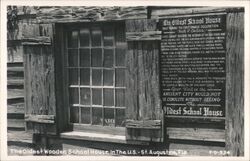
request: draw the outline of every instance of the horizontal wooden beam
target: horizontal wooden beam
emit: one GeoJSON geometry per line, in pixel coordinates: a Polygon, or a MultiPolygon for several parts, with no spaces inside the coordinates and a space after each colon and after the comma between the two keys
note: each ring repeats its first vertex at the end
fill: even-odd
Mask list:
{"type": "Polygon", "coordinates": [[[161,8],[154,7],[150,7],[151,14],[151,18],[155,18],[157,19],[164,18],[168,18],[169,16],[186,15],[191,14],[189,15],[196,14],[209,14],[223,12],[227,13],[230,12],[244,12],[244,8],[242,7],[198,7],[180,8],[165,8],[159,7],[161,8]]]}
{"type": "Polygon", "coordinates": [[[18,14],[17,18],[19,19],[17,20],[30,19],[35,19],[36,18],[36,14],[34,13],[32,14],[18,14]]]}
{"type": "Polygon", "coordinates": [[[161,31],[146,31],[142,32],[126,32],[126,40],[129,41],[138,41],[153,40],[161,40],[161,31]]]}
{"type": "Polygon", "coordinates": [[[11,130],[11,129],[20,130],[24,130],[25,128],[25,126],[24,119],[7,119],[7,128],[11,130]]]}
{"type": "Polygon", "coordinates": [[[22,89],[8,89],[7,94],[7,98],[9,99],[24,98],[24,90],[22,89]]]}
{"type": "Polygon", "coordinates": [[[23,103],[24,101],[24,97],[23,97],[19,96],[21,97],[16,97],[7,99],[7,104],[12,104],[19,103],[23,103]]]}
{"type": "Polygon", "coordinates": [[[8,139],[7,143],[8,147],[13,147],[11,146],[17,147],[15,146],[22,148],[26,147],[27,148],[32,148],[34,145],[32,141],[32,133],[29,133],[24,130],[8,130],[7,135],[8,139]]]}
{"type": "Polygon", "coordinates": [[[42,123],[53,124],[55,123],[55,116],[53,115],[25,115],[25,121],[32,122],[42,123]]]}
{"type": "Polygon", "coordinates": [[[24,84],[24,79],[22,78],[16,78],[18,79],[14,78],[16,79],[8,79],[7,81],[7,85],[10,86],[23,86],[24,84]]]}
{"type": "Polygon", "coordinates": [[[162,130],[163,129],[145,128],[147,129],[143,128],[127,128],[126,133],[126,139],[129,141],[135,141],[152,142],[161,142],[163,141],[162,130]]]}
{"type": "Polygon", "coordinates": [[[7,40],[7,47],[13,47],[22,45],[22,41],[20,40],[7,40]]]}
{"type": "Polygon", "coordinates": [[[8,104],[7,109],[7,118],[10,119],[24,119],[24,103],[16,103],[14,104],[8,104]]]}
{"type": "Polygon", "coordinates": [[[223,129],[216,129],[198,128],[183,128],[167,127],[166,131],[168,136],[168,139],[172,139],[189,140],[193,140],[206,141],[221,142],[225,142],[225,130],[223,129]]]}
{"type": "Polygon", "coordinates": [[[161,120],[144,120],[140,121],[136,120],[126,120],[126,128],[142,129],[161,129],[162,124],[161,120]]]}
{"type": "Polygon", "coordinates": [[[42,36],[43,37],[28,38],[23,38],[22,40],[22,44],[25,45],[51,45],[52,42],[51,41],[50,37],[46,37],[42,36]]]}

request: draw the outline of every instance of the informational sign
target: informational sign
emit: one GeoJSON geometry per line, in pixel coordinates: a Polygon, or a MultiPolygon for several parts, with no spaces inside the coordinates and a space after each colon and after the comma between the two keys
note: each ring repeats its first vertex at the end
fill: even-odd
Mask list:
{"type": "Polygon", "coordinates": [[[194,116],[215,117],[225,117],[225,92],[226,70],[226,22],[226,18],[225,14],[220,14],[218,15],[208,15],[172,18],[168,18],[161,21],[162,33],[161,51],[160,60],[160,73],[161,93],[162,105],[166,115],[194,116]]]}

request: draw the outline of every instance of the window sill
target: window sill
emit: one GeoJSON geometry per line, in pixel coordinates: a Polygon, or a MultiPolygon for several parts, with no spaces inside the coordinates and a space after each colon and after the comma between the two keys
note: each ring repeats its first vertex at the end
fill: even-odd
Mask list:
{"type": "Polygon", "coordinates": [[[64,139],[72,139],[81,140],[96,141],[105,142],[120,143],[127,144],[126,137],[125,135],[121,135],[105,134],[98,133],[84,132],[73,131],[71,132],[67,132],[61,133],[61,135],[60,137],[64,139]]]}

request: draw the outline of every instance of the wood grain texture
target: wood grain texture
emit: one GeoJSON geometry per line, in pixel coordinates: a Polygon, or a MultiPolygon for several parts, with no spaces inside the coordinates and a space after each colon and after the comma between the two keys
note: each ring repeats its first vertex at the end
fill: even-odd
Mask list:
{"type": "Polygon", "coordinates": [[[54,78],[54,57],[52,53],[51,48],[50,46],[38,46],[34,45],[36,46],[25,46],[25,60],[24,64],[25,72],[25,80],[26,100],[26,113],[29,114],[55,114],[55,104],[54,83],[55,85],[54,78]]]}
{"type": "Polygon", "coordinates": [[[138,41],[153,40],[161,40],[161,31],[147,31],[143,32],[126,32],[126,40],[129,41],[138,41]]]}
{"type": "MultiPolygon", "coordinates": [[[[45,33],[42,26],[38,24],[34,24],[32,25],[26,28],[24,36],[24,40],[33,43],[24,43],[24,62],[25,88],[26,92],[25,97],[25,115],[56,115],[55,85],[54,66],[54,56],[53,47],[51,41],[53,34],[52,30],[48,30],[50,31],[45,33]],[[29,28],[32,32],[28,33],[27,28],[29,28]]],[[[33,123],[29,121],[28,129],[32,128],[34,133],[54,133],[54,135],[56,131],[55,124],[48,125],[46,124],[36,124],[33,119],[33,123]]],[[[51,29],[52,29],[52,24],[49,24],[51,29]]]]}
{"type": "Polygon", "coordinates": [[[8,119],[7,121],[7,125],[8,129],[25,130],[25,124],[24,119],[8,119]]]}
{"type": "Polygon", "coordinates": [[[27,37],[22,40],[22,45],[51,45],[51,41],[50,37],[41,36],[37,37],[33,38],[34,37],[27,38],[27,37]]]}
{"type": "Polygon", "coordinates": [[[55,116],[53,115],[39,115],[35,114],[37,115],[25,115],[25,121],[32,122],[41,123],[50,124],[54,124],[55,122],[55,116]]]}
{"type": "Polygon", "coordinates": [[[7,136],[8,142],[19,142],[32,144],[32,134],[28,133],[24,131],[17,131],[9,130],[7,136]],[[21,136],[23,137],[20,137],[21,136]]]}
{"type": "MultiPolygon", "coordinates": [[[[158,41],[129,41],[128,43],[127,62],[126,67],[127,65],[126,88],[127,86],[126,95],[126,113],[127,119],[135,120],[128,122],[126,133],[127,140],[154,141],[158,142],[162,141],[161,127],[159,127],[161,124],[156,128],[147,129],[150,125],[148,120],[162,120],[162,111],[160,106],[159,85],[159,80],[158,75],[159,67],[158,60],[159,54],[158,41]]],[[[130,32],[139,34],[143,32],[153,31],[157,31],[157,21],[144,19],[145,20],[126,20],[126,33],[130,32]]]]}
{"type": "Polygon", "coordinates": [[[23,62],[23,47],[21,46],[14,46],[10,47],[7,47],[7,51],[8,55],[7,60],[8,64],[10,62],[23,62]]]}
{"type": "Polygon", "coordinates": [[[192,15],[198,14],[202,14],[207,13],[211,14],[212,13],[226,12],[237,11],[241,11],[244,9],[241,7],[237,8],[233,7],[232,8],[224,7],[181,7],[178,8],[174,7],[150,7],[149,11],[151,14],[151,18],[160,19],[160,18],[164,18],[172,16],[180,15],[184,16],[190,14],[194,14],[192,15]]]}
{"type": "Polygon", "coordinates": [[[23,78],[7,78],[7,85],[10,86],[23,86],[24,82],[23,78]]]}
{"type": "Polygon", "coordinates": [[[236,156],[244,156],[244,13],[240,13],[229,13],[227,16],[227,42],[226,47],[227,45],[226,69],[227,73],[226,80],[226,119],[226,149],[231,151],[231,155],[236,156]]]}
{"type": "Polygon", "coordinates": [[[24,90],[22,89],[8,89],[7,95],[7,99],[10,100],[11,99],[24,98],[24,90]]]}
{"type": "Polygon", "coordinates": [[[24,103],[23,102],[21,103],[17,103],[8,105],[7,113],[10,114],[17,114],[24,115],[24,103]]]}
{"type": "MultiPolygon", "coordinates": [[[[159,66],[158,59],[159,55],[158,42],[156,41],[144,41],[136,42],[132,41],[128,42],[127,67],[127,78],[131,78],[127,82],[128,89],[126,93],[127,95],[126,99],[128,110],[128,118],[136,120],[153,120],[161,118],[160,100],[159,91],[159,80],[158,76],[159,66]]],[[[153,31],[157,30],[157,21],[153,20],[126,20],[126,32],[134,32],[153,31]]]]}
{"type": "Polygon", "coordinates": [[[146,42],[140,42],[136,43],[132,42],[132,44],[128,43],[128,50],[133,50],[131,54],[129,51],[128,55],[128,78],[131,78],[128,81],[127,100],[128,114],[128,118],[137,120],[141,120],[160,119],[161,115],[159,95],[158,78],[157,74],[158,64],[157,45],[153,42],[144,43],[146,42]]]}
{"type": "Polygon", "coordinates": [[[93,6],[71,7],[59,7],[53,6],[55,7],[40,8],[37,13],[37,19],[38,23],[51,23],[60,22],[58,23],[67,22],[86,22],[95,21],[114,20],[137,19],[147,18],[147,8],[146,6],[124,7],[120,7],[116,6],[112,7],[101,7],[93,6]]]}
{"type": "Polygon", "coordinates": [[[134,42],[130,42],[129,44],[128,42],[128,50],[126,55],[127,65],[126,63],[127,68],[126,77],[124,78],[130,78],[126,80],[126,85],[127,89],[125,95],[126,93],[126,98],[125,96],[126,102],[126,108],[127,106],[126,113],[126,117],[130,119],[137,120],[138,120],[139,113],[138,112],[138,82],[138,59],[137,52],[133,50],[134,42]]]}
{"type": "Polygon", "coordinates": [[[139,128],[144,129],[161,129],[162,124],[161,120],[144,120],[146,121],[142,120],[144,121],[130,120],[126,120],[126,128],[136,128],[141,129],[139,128]]]}
{"type": "Polygon", "coordinates": [[[137,129],[131,128],[127,128],[126,131],[126,137],[127,141],[135,141],[152,142],[162,142],[163,140],[161,131],[163,130],[159,129],[141,129],[143,128],[137,129]]]}
{"type": "Polygon", "coordinates": [[[187,128],[183,127],[179,128],[173,127],[168,127],[166,131],[167,131],[167,133],[168,139],[172,139],[189,140],[193,140],[208,141],[221,142],[225,142],[225,130],[223,129],[217,129],[199,128],[187,128]]]}

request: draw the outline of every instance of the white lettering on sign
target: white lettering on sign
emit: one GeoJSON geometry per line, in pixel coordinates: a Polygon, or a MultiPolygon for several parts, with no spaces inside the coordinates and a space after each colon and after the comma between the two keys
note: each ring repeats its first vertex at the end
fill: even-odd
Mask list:
{"type": "Polygon", "coordinates": [[[204,114],[202,115],[207,116],[223,116],[223,115],[222,111],[217,111],[219,110],[214,111],[216,110],[211,110],[207,107],[204,107],[204,114]]]}
{"type": "Polygon", "coordinates": [[[211,116],[216,117],[223,116],[223,111],[221,110],[215,110],[208,107],[202,107],[198,108],[192,107],[176,107],[164,106],[164,108],[165,114],[170,115],[178,115],[195,116],[209,116],[207,117],[211,116]]]}

